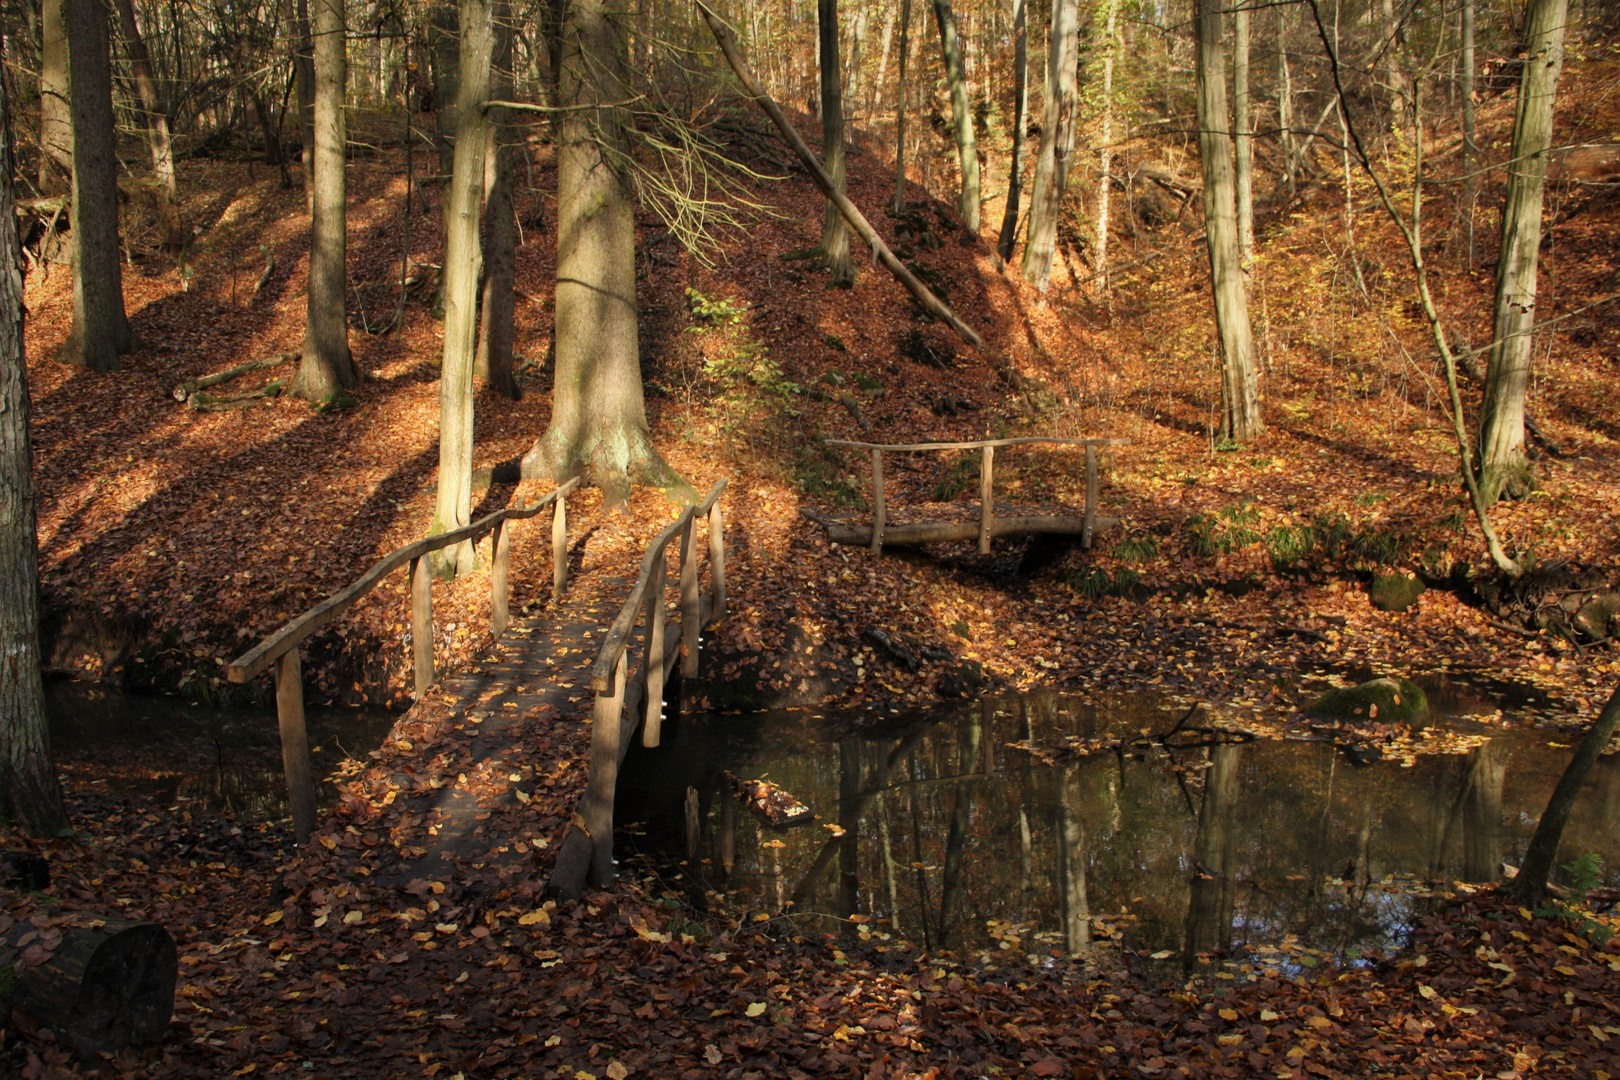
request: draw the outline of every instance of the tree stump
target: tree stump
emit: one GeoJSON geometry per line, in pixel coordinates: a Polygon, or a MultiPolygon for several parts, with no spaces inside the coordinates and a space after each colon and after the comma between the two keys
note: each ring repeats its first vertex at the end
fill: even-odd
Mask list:
{"type": "Polygon", "coordinates": [[[0,1016],[9,1018],[13,1009],[25,1013],[34,1023],[53,1030],[59,1043],[84,1060],[134,1044],[158,1041],[165,1035],[172,1017],[178,965],[177,946],[168,931],[159,924],[78,913],[38,920],[47,926],[28,923],[0,927],[0,1016]]]}

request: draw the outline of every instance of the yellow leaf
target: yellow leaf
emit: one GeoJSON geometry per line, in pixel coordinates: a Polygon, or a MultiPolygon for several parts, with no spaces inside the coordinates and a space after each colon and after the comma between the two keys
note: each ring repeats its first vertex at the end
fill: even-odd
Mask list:
{"type": "Polygon", "coordinates": [[[514,788],[514,793],[520,803],[527,805],[532,801],[532,796],[520,788],[514,788]]]}
{"type": "Polygon", "coordinates": [[[745,1011],[747,1016],[751,1018],[764,1014],[767,1008],[766,1004],[762,1002],[755,1002],[748,1005],[745,1011]]]}
{"type": "Polygon", "coordinates": [[[261,921],[263,926],[272,926],[282,921],[284,914],[283,910],[278,910],[264,917],[261,921]]]}
{"type": "Polygon", "coordinates": [[[559,1035],[554,1034],[545,1039],[544,1045],[547,1049],[561,1044],[562,1040],[559,1035]]]}
{"type": "Polygon", "coordinates": [[[549,913],[542,909],[537,909],[521,916],[518,921],[520,926],[549,926],[550,922],[549,913]]]}
{"type": "Polygon", "coordinates": [[[605,1072],[609,1080],[625,1080],[630,1074],[630,1070],[617,1059],[613,1059],[607,1064],[605,1072]]]}
{"type": "Polygon", "coordinates": [[[320,843],[329,850],[334,850],[337,845],[337,841],[333,836],[323,834],[319,838],[320,843]]]}
{"type": "Polygon", "coordinates": [[[357,910],[351,910],[345,914],[343,921],[345,924],[352,925],[360,923],[364,917],[361,911],[357,910]]]}
{"type": "Polygon", "coordinates": [[[1217,1044],[1228,1046],[1236,1045],[1242,1042],[1244,1036],[1240,1033],[1230,1033],[1217,1036],[1217,1044]]]}
{"type": "Polygon", "coordinates": [[[1331,1025],[1332,1022],[1327,1018],[1322,1016],[1311,1016],[1307,1018],[1307,1022],[1310,1026],[1318,1028],[1324,1028],[1331,1025]]]}
{"type": "Polygon", "coordinates": [[[1262,1009],[1260,1013],[1260,1020],[1265,1023],[1275,1022],[1280,1018],[1279,1014],[1269,1009],[1262,1009]]]}
{"type": "Polygon", "coordinates": [[[1421,996],[1426,999],[1432,1000],[1438,997],[1438,993],[1430,986],[1426,984],[1419,984],[1418,989],[1421,996]]]}
{"type": "Polygon", "coordinates": [[[413,743],[409,740],[400,739],[396,741],[395,745],[398,750],[405,751],[409,751],[414,748],[413,743]]]}
{"type": "Polygon", "coordinates": [[[435,930],[440,933],[453,933],[457,931],[459,924],[453,923],[436,923],[435,930]]]}
{"type": "Polygon", "coordinates": [[[1236,1010],[1228,1008],[1219,1009],[1218,1015],[1223,1019],[1229,1021],[1237,1021],[1240,1017],[1236,1010]]]}

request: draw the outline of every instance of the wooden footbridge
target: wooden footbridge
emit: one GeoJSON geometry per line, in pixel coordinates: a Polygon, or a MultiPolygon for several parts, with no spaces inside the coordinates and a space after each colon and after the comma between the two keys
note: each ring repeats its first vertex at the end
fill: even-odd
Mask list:
{"type": "MultiPolygon", "coordinates": [[[[700,632],[725,616],[727,605],[721,497],[728,483],[722,479],[699,504],[689,506],[647,544],[636,580],[605,633],[588,673],[595,695],[588,786],[579,808],[580,825],[572,825],[559,850],[547,891],[564,898],[577,897],[587,884],[606,885],[613,879],[613,807],[618,769],[639,727],[643,746],[659,745],[666,683],[678,661],[686,678],[698,675],[700,632]],[[667,606],[670,549],[677,549],[678,602],[672,612],[667,606]],[[707,543],[700,543],[699,523],[707,524],[707,543]]],[[[430,555],[445,548],[490,537],[490,630],[498,642],[511,626],[516,637],[534,634],[543,620],[530,619],[512,628],[508,581],[513,523],[534,518],[550,507],[554,623],[564,621],[559,606],[567,594],[568,531],[566,498],[578,483],[572,479],[529,508],[522,501],[459,529],[428,537],[390,552],[352,583],[281,627],[227,666],[227,679],[242,684],[274,667],[283,764],[296,838],[304,844],[317,827],[316,792],[306,733],[301,665],[302,642],[341,616],[396,569],[408,568],[415,691],[418,703],[435,683],[430,555]]],[[[475,827],[476,808],[451,787],[444,788],[435,807],[448,824],[438,830],[438,849],[423,853],[415,865],[418,876],[431,877],[475,827]]],[[[537,657],[506,649],[517,661],[490,669],[508,682],[503,705],[543,699],[548,688],[532,691],[521,683],[551,680],[553,697],[567,695],[569,671],[538,671],[537,657]]],[[[517,721],[514,716],[480,726],[485,752],[495,755],[517,721]]],[[[606,613],[595,605],[573,615],[595,621],[606,613]]],[[[602,630],[572,626],[577,639],[588,641],[602,630]]]]}
{"type": "Polygon", "coordinates": [[[1089,549],[1095,533],[1119,525],[1119,520],[1097,515],[1099,484],[1098,447],[1129,444],[1126,439],[1032,436],[972,441],[893,444],[824,440],[826,446],[868,451],[871,459],[871,524],[863,526],[804,512],[827,528],[830,543],[867,545],[874,554],[881,554],[883,546],[935,542],[976,540],[980,554],[989,554],[993,537],[1014,534],[1063,534],[1080,536],[1082,547],[1089,549]],[[891,523],[885,493],[884,454],[979,450],[980,458],[978,519],[891,523]],[[998,513],[993,494],[996,449],[1039,444],[1053,444],[1085,447],[1086,504],[1081,516],[1058,514],[998,513]]]}

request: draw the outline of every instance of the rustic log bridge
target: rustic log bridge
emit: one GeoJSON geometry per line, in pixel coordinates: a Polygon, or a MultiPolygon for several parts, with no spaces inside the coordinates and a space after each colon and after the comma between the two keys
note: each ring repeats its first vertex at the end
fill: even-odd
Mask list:
{"type": "Polygon", "coordinates": [[[664,687],[678,660],[685,678],[697,677],[701,630],[723,618],[727,608],[721,496],[728,482],[721,479],[699,505],[687,507],[678,518],[650,541],[642,560],[639,576],[608,632],[591,672],[595,700],[588,786],[578,808],[584,827],[573,826],[560,846],[546,892],[562,899],[578,899],[587,883],[608,886],[614,877],[612,850],[613,809],[618,771],[638,726],[642,729],[642,746],[657,747],[660,742],[664,687]],[[677,622],[671,626],[666,618],[667,550],[676,537],[680,537],[677,622]],[[707,516],[710,587],[701,590],[696,521],[707,516]],[[629,671],[628,654],[632,631],[645,617],[644,651],[637,669],[629,671]]]}
{"type": "Polygon", "coordinates": [[[979,553],[989,554],[992,537],[1018,533],[1043,533],[1081,536],[1083,547],[1090,549],[1095,532],[1117,526],[1120,519],[1097,516],[1098,482],[1097,447],[1129,444],[1126,439],[1089,439],[1031,436],[977,441],[882,444],[828,439],[824,445],[870,451],[872,467],[873,524],[863,527],[823,520],[831,543],[868,545],[874,554],[880,554],[884,544],[910,544],[977,539],[979,553]],[[969,522],[932,522],[893,526],[888,525],[883,472],[883,455],[887,452],[914,452],[979,449],[980,453],[980,517],[977,524],[969,522]],[[993,498],[994,457],[997,448],[1032,444],[1076,445],[1085,447],[1086,504],[1083,518],[1052,515],[995,516],[993,498]]]}
{"type": "Polygon", "coordinates": [[[491,631],[498,639],[505,631],[509,617],[508,574],[510,554],[509,523],[534,517],[552,505],[553,598],[559,600],[566,587],[566,496],[579,482],[576,477],[546,495],[536,506],[526,509],[521,498],[516,506],[498,511],[462,528],[428,537],[390,552],[357,580],[270,635],[227,666],[226,675],[230,682],[244,683],[276,665],[277,706],[284,767],[295,832],[298,842],[305,842],[316,825],[315,792],[305,724],[299,644],[352,607],[396,568],[409,565],[415,694],[419,700],[435,680],[432,640],[431,570],[427,558],[432,552],[493,533],[491,581],[491,631]]]}
{"type": "Polygon", "coordinates": [[[54,917],[43,931],[30,924],[15,924],[0,940],[0,1024],[5,1023],[13,1008],[27,1015],[34,1023],[52,1030],[58,1042],[84,1061],[94,1061],[101,1052],[112,1053],[132,1044],[156,1042],[166,1034],[172,1016],[178,968],[176,944],[167,930],[160,924],[78,913],[54,917]]]}

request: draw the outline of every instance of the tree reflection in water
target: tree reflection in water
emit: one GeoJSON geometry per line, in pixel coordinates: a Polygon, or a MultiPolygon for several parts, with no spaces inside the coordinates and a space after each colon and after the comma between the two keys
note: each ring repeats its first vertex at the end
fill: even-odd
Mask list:
{"type": "MultiPolygon", "coordinates": [[[[621,780],[619,821],[645,823],[631,855],[652,870],[681,859],[684,843],[660,828],[675,821],[688,784],[706,792],[702,851],[721,854],[686,875],[754,910],[791,911],[805,928],[870,933],[885,947],[984,949],[1041,957],[1084,951],[1093,935],[1124,936],[1141,954],[1165,953],[1167,976],[1231,959],[1287,968],[1323,957],[1348,962],[1397,947],[1431,897],[1423,882],[1490,881],[1504,861],[1515,862],[1568,755],[1532,733],[1506,730],[1465,756],[1423,756],[1406,769],[1391,761],[1357,768],[1328,744],[1259,742],[1169,748],[1138,743],[1079,759],[1028,753],[1010,744],[1059,749],[1067,736],[1132,738],[1169,727],[1175,716],[1145,695],[1035,696],[978,702],[945,715],[905,719],[821,718],[806,713],[683,717],[658,751],[634,751],[621,780]],[[816,811],[816,823],[778,831],[735,805],[725,774],[768,776],[816,811]],[[1281,960],[1277,945],[1298,946],[1281,960]]],[[[1604,760],[1566,835],[1563,862],[1589,850],[1604,858],[1609,885],[1620,881],[1620,760],[1604,760]]]]}

